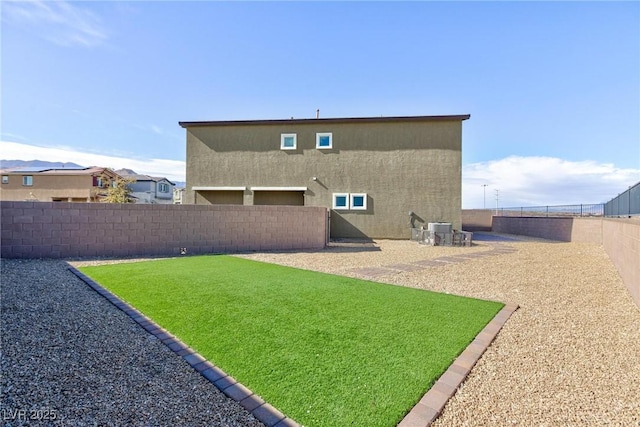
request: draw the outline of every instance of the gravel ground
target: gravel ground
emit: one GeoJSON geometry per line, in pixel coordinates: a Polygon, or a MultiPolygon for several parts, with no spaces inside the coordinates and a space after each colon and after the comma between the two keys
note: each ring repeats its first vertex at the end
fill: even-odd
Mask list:
{"type": "Polygon", "coordinates": [[[25,425],[102,426],[121,425],[170,426],[258,426],[262,425],[238,404],[230,400],[174,353],[69,272],[64,261],[22,260],[1,260],[1,400],[0,415],[4,426],[25,425]]]}
{"type": "Polygon", "coordinates": [[[640,309],[635,305],[602,247],[592,244],[550,242],[539,239],[518,238],[519,241],[495,242],[480,242],[472,248],[451,248],[422,246],[406,241],[381,241],[358,252],[349,252],[358,248],[333,248],[321,253],[253,254],[245,257],[315,270],[357,276],[361,267],[372,266],[380,267],[457,254],[486,251],[496,244],[517,249],[511,253],[473,259],[460,263],[374,277],[376,281],[519,304],[521,308],[515,312],[437,420],[433,426],[499,426],[510,425],[571,426],[594,425],[640,426],[640,309]]]}
{"type": "MultiPolygon", "coordinates": [[[[371,244],[340,244],[319,252],[249,254],[242,257],[361,278],[363,267],[388,267],[447,256],[491,251],[495,246],[511,248],[515,251],[434,267],[377,276],[376,281],[519,304],[521,308],[515,312],[437,420],[434,426],[573,425],[605,425],[640,426],[640,310],[632,301],[603,249],[594,244],[562,243],[520,238],[516,241],[479,242],[471,248],[429,247],[406,241],[381,241],[371,244]]],[[[65,270],[64,261],[4,261],[2,267],[2,408],[54,409],[66,425],[128,424],[163,425],[259,425],[252,417],[219,393],[159,342],[147,339],[148,334],[65,270]]],[[[97,264],[106,261],[89,261],[75,265],[97,264]]]]}

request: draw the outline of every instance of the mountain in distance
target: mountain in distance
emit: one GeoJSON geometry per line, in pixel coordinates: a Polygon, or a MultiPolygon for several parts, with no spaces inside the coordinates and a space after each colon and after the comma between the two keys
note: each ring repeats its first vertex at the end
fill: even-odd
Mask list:
{"type": "Polygon", "coordinates": [[[46,167],[55,168],[82,168],[83,166],[70,162],[53,162],[37,160],[31,160],[27,161],[21,160],[0,160],[0,168],[3,169],[19,167],[27,167],[42,168],[46,167]]]}
{"type": "Polygon", "coordinates": [[[121,169],[115,170],[116,173],[122,176],[133,175],[138,175],[137,172],[134,171],[130,169],[122,168],[124,169],[121,169]]]}

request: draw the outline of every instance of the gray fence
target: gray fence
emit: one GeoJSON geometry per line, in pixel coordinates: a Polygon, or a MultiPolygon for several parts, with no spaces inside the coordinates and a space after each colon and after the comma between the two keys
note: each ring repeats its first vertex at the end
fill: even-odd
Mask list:
{"type": "Polygon", "coordinates": [[[566,205],[546,206],[524,207],[500,208],[496,210],[496,216],[536,217],[602,217],[604,214],[604,204],[581,204],[579,205],[566,205]]]}
{"type": "Polygon", "coordinates": [[[640,215],[640,182],[639,182],[604,205],[604,212],[605,216],[625,216],[640,215]]]}

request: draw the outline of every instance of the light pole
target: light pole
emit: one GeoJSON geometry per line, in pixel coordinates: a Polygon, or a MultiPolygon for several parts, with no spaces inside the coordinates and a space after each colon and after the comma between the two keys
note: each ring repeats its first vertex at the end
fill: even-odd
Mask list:
{"type": "Polygon", "coordinates": [[[499,199],[499,189],[495,189],[496,208],[496,216],[498,215],[499,199]]]}
{"type": "Polygon", "coordinates": [[[486,209],[486,186],[487,188],[488,184],[483,184],[481,185],[483,188],[483,209],[486,209]]]}

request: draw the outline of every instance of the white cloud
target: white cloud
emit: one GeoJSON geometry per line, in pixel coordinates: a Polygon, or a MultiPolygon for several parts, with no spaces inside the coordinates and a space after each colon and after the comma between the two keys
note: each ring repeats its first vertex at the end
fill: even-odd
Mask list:
{"type": "Polygon", "coordinates": [[[464,208],[482,208],[484,204],[483,191],[486,190],[486,208],[494,208],[496,204],[495,189],[499,190],[499,207],[562,205],[600,203],[608,201],[640,180],[640,169],[620,169],[611,164],[589,160],[583,161],[570,161],[549,157],[525,157],[511,156],[503,159],[471,164],[462,167],[462,196],[464,208]],[[483,190],[483,183],[489,185],[483,190]]]}
{"type": "Polygon", "coordinates": [[[141,174],[165,177],[173,181],[185,181],[186,166],[184,161],[161,159],[136,159],[100,154],[84,152],[68,147],[43,147],[14,142],[0,141],[0,151],[3,160],[37,160],[57,162],[72,162],[84,166],[100,166],[115,169],[127,168],[141,174]]]}
{"type": "Polygon", "coordinates": [[[108,37],[98,16],[86,8],[78,6],[66,1],[53,1],[32,0],[28,1],[3,1],[2,21],[16,26],[23,30],[32,32],[56,44],[63,46],[80,46],[91,47],[104,43],[108,37]]]}

